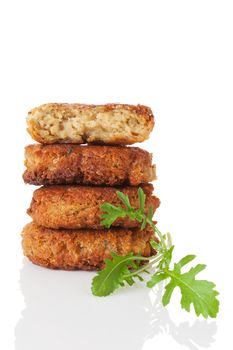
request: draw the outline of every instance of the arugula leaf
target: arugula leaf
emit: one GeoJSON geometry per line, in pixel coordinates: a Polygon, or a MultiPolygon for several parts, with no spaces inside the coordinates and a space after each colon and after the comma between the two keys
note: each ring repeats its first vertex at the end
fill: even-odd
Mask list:
{"type": "MultiPolygon", "coordinates": [[[[103,213],[101,215],[101,225],[107,228],[109,228],[116,219],[121,218],[127,216],[132,220],[138,220],[136,221],[141,222],[143,221],[142,225],[143,229],[144,229],[147,223],[146,221],[146,217],[143,212],[139,209],[136,210],[132,207],[131,206],[128,195],[125,195],[124,193],[117,191],[117,195],[124,205],[125,205],[126,209],[122,207],[117,207],[109,203],[105,203],[100,205],[101,209],[103,213]]],[[[143,199],[145,195],[143,191],[142,200],[142,206],[143,204],[143,199]]]]}
{"type": "Polygon", "coordinates": [[[122,192],[118,191],[116,192],[119,199],[125,204],[126,208],[130,209],[129,210],[133,209],[131,206],[128,195],[126,195],[122,192]]]}
{"type": "Polygon", "coordinates": [[[172,246],[168,249],[164,251],[163,250],[163,255],[158,265],[158,267],[161,269],[165,269],[163,268],[169,267],[172,257],[173,249],[174,249],[174,245],[172,246]]]}
{"type": "Polygon", "coordinates": [[[219,300],[215,297],[219,294],[215,289],[215,284],[211,282],[204,280],[196,280],[195,277],[198,273],[205,269],[206,266],[202,264],[198,264],[196,267],[192,268],[187,272],[183,274],[176,271],[175,268],[171,271],[167,271],[167,276],[171,278],[171,281],[166,285],[164,294],[162,300],[163,306],[167,305],[170,301],[171,295],[175,287],[179,287],[182,295],[181,302],[181,307],[185,309],[186,311],[190,311],[190,305],[193,304],[197,316],[202,314],[204,318],[211,317],[216,317],[219,310],[219,300]]]}
{"type": "Polygon", "coordinates": [[[181,269],[195,258],[195,255],[187,255],[181,259],[178,263],[174,263],[173,269],[170,268],[174,246],[172,242],[170,233],[163,235],[155,225],[153,221],[153,207],[150,207],[147,216],[145,212],[145,205],[146,195],[140,187],[138,191],[139,209],[136,209],[131,206],[128,196],[121,192],[117,191],[117,195],[126,208],[118,207],[108,203],[101,205],[102,212],[103,211],[101,224],[106,227],[109,228],[115,220],[121,217],[127,217],[132,220],[136,220],[141,223],[141,230],[145,229],[148,224],[159,237],[151,240],[149,245],[158,253],[150,257],[135,256],[131,253],[125,256],[119,256],[113,253],[111,255],[112,259],[105,259],[105,268],[94,277],[92,284],[92,293],[97,296],[105,296],[110,294],[118,288],[126,283],[131,286],[135,283],[135,279],[143,281],[142,273],[150,273],[151,269],[154,272],[150,279],[147,283],[147,287],[151,288],[161,281],[168,279],[162,299],[163,306],[166,306],[170,301],[173,291],[177,286],[181,292],[181,307],[189,312],[192,304],[197,316],[201,315],[206,318],[209,316],[215,318],[219,310],[219,300],[215,297],[219,294],[215,289],[215,284],[205,280],[196,280],[196,275],[200,272],[205,269],[205,265],[199,264],[191,268],[187,273],[182,273],[181,269]],[[142,261],[146,263],[141,267],[142,261]]]}
{"type": "Polygon", "coordinates": [[[168,278],[167,274],[163,273],[165,272],[159,271],[155,273],[147,283],[147,287],[152,288],[157,284],[163,280],[168,278]]]}
{"type": "Polygon", "coordinates": [[[157,251],[161,251],[162,250],[162,246],[161,246],[160,242],[156,242],[155,240],[150,240],[150,244],[153,249],[157,251]]]}
{"type": "MultiPolygon", "coordinates": [[[[138,192],[139,204],[139,208],[142,214],[144,213],[144,209],[145,205],[146,196],[143,190],[141,190],[143,189],[139,187],[138,192]]],[[[152,209],[153,211],[153,206],[152,209]]]]}
{"type": "Polygon", "coordinates": [[[125,217],[126,215],[126,213],[124,209],[120,207],[117,207],[113,205],[108,203],[105,203],[101,205],[101,208],[104,212],[106,212],[101,215],[102,220],[101,221],[101,225],[105,226],[106,228],[110,228],[110,227],[114,221],[120,217],[125,217]]]}
{"type": "Polygon", "coordinates": [[[170,282],[166,285],[164,294],[162,300],[163,305],[166,306],[170,301],[173,292],[176,287],[179,287],[182,295],[181,302],[181,307],[185,309],[186,311],[190,311],[190,305],[193,304],[197,317],[201,314],[206,318],[209,316],[215,318],[219,310],[219,302],[216,297],[218,294],[218,292],[214,290],[215,284],[211,282],[204,280],[196,280],[195,277],[198,273],[202,271],[206,266],[202,264],[195,265],[197,267],[192,268],[187,272],[182,274],[180,270],[185,265],[196,257],[193,255],[188,255],[182,259],[176,264],[174,264],[174,270],[164,270],[156,272],[147,283],[147,287],[151,288],[158,283],[163,280],[170,278],[170,282]]]}
{"type": "MultiPolygon", "coordinates": [[[[99,272],[94,278],[92,282],[92,293],[97,296],[106,296],[110,294],[114,291],[121,286],[124,286],[124,282],[126,282],[130,285],[134,284],[134,280],[133,276],[130,276],[129,266],[133,267],[138,270],[139,266],[139,262],[145,260],[149,260],[140,256],[135,256],[131,253],[125,256],[119,256],[115,253],[111,253],[112,260],[108,259],[105,260],[105,269],[99,272]]],[[[141,276],[135,275],[141,280],[143,280],[141,276]]]]}
{"type": "Polygon", "coordinates": [[[148,218],[151,222],[152,221],[154,212],[154,209],[152,205],[150,205],[149,208],[148,214],[148,218]]]}

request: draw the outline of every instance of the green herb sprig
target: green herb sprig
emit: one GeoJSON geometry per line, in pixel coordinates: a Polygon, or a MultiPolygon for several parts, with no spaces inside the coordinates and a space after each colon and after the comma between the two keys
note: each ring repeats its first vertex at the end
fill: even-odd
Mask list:
{"type": "Polygon", "coordinates": [[[105,268],[94,277],[92,283],[92,293],[96,296],[106,296],[112,293],[118,288],[127,285],[131,286],[138,280],[144,282],[143,273],[153,274],[146,284],[150,289],[163,280],[168,280],[162,299],[163,306],[166,306],[170,301],[173,292],[176,287],[180,288],[181,296],[180,304],[182,308],[189,312],[192,303],[197,316],[201,315],[205,318],[210,317],[215,318],[219,310],[219,300],[215,297],[219,294],[215,289],[215,284],[205,280],[197,280],[196,275],[205,269],[206,265],[199,264],[183,273],[182,268],[193,260],[197,256],[193,255],[187,255],[171,267],[172,261],[172,255],[174,248],[172,244],[170,233],[163,235],[153,222],[153,207],[150,207],[147,214],[145,212],[145,205],[146,195],[140,187],[138,191],[139,209],[136,209],[131,206],[128,196],[121,192],[117,191],[117,196],[125,206],[117,207],[108,203],[102,204],[101,208],[103,212],[101,224],[108,229],[116,219],[126,217],[132,220],[136,220],[141,223],[141,230],[145,229],[148,224],[152,228],[156,236],[157,240],[150,240],[151,247],[156,251],[156,254],[150,257],[145,257],[131,253],[125,256],[119,256],[112,252],[111,255],[112,259],[105,259],[105,268]]]}

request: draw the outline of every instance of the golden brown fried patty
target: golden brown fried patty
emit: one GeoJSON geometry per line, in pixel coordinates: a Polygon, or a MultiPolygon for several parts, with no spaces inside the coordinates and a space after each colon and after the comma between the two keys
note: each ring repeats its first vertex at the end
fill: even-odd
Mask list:
{"type": "Polygon", "coordinates": [[[25,148],[25,162],[26,170],[23,175],[24,182],[36,185],[57,184],[66,184],[105,185],[110,186],[126,184],[133,185],[138,185],[142,183],[153,181],[155,178],[155,166],[152,165],[152,155],[146,151],[136,147],[115,146],[83,146],[68,144],[40,145],[30,145],[25,148]]]}
{"type": "MultiPolygon", "coordinates": [[[[118,206],[124,206],[117,196],[117,189],[128,195],[131,205],[136,208],[139,208],[138,197],[138,187],[124,187],[119,189],[112,187],[93,187],[61,185],[59,186],[49,186],[40,188],[34,191],[32,201],[30,207],[27,212],[32,218],[36,224],[55,229],[62,228],[74,229],[85,228],[103,228],[100,224],[102,211],[101,210],[100,205],[104,203],[109,203],[118,206]]],[[[148,211],[149,206],[153,206],[154,212],[160,203],[159,199],[152,195],[153,189],[153,184],[141,185],[146,195],[145,207],[148,211]]],[[[140,222],[130,220],[127,218],[117,219],[112,225],[114,226],[129,227],[140,227],[140,222]]]]}
{"type": "Polygon", "coordinates": [[[106,230],[55,230],[49,229],[39,226],[32,222],[24,227],[22,234],[23,238],[22,243],[24,254],[34,263],[49,268],[70,270],[74,269],[91,270],[100,269],[104,267],[104,259],[111,257],[110,253],[113,252],[119,255],[125,255],[131,252],[145,256],[149,256],[154,253],[150,246],[149,241],[153,236],[153,232],[149,230],[140,231],[140,229],[125,229],[113,228],[106,230]]]}
{"type": "Polygon", "coordinates": [[[98,105],[70,104],[62,103],[48,103],[40,106],[31,110],[28,114],[27,122],[28,126],[28,131],[32,138],[39,142],[47,144],[54,143],[75,143],[79,144],[86,143],[125,144],[132,144],[136,142],[141,142],[147,139],[154,126],[154,118],[151,109],[145,106],[139,105],[114,104],[98,105]]]}

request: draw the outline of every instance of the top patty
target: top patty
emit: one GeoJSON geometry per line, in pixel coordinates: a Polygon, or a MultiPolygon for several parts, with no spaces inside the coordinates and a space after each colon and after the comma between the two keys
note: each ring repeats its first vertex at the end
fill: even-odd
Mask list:
{"type": "Polygon", "coordinates": [[[152,165],[152,155],[146,151],[136,147],[116,146],[83,146],[71,144],[64,144],[42,145],[36,144],[25,147],[25,165],[27,168],[23,175],[24,182],[36,185],[61,184],[74,184],[97,185],[113,186],[126,184],[135,186],[144,183],[152,181],[156,178],[155,173],[155,166],[152,165]]]}
{"type": "Polygon", "coordinates": [[[27,122],[28,126],[28,131],[32,138],[38,142],[47,144],[56,143],[75,143],[80,144],[87,143],[120,144],[125,145],[143,141],[147,139],[154,126],[154,118],[151,109],[145,106],[139,105],[114,104],[98,105],[72,104],[60,103],[51,103],[42,105],[31,110],[28,114],[27,122]]]}

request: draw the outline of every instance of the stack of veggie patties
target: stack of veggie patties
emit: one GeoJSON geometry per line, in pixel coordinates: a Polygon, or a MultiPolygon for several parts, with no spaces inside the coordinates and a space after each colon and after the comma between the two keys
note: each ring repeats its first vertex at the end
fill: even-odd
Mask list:
{"type": "Polygon", "coordinates": [[[23,239],[22,244],[25,255],[34,263],[45,267],[72,270],[70,269],[96,270],[104,267],[104,260],[111,257],[111,253],[125,255],[131,252],[145,256],[149,256],[154,253],[149,243],[154,233],[148,227],[141,231],[139,222],[125,218],[121,218],[114,221],[108,230],[101,225],[101,204],[109,203],[115,206],[124,206],[116,194],[118,190],[128,195],[131,205],[139,209],[138,196],[138,187],[142,188],[146,195],[145,208],[147,212],[151,206],[154,212],[160,203],[159,199],[153,195],[153,185],[148,183],[155,179],[155,168],[152,164],[152,155],[143,149],[127,146],[147,139],[154,126],[154,118],[150,108],[139,105],[135,106],[119,104],[95,105],[69,104],[45,104],[30,111],[27,118],[28,130],[33,139],[41,143],[30,145],[25,148],[25,163],[26,169],[23,175],[24,182],[42,187],[34,191],[32,202],[27,212],[34,221],[25,226],[22,233],[23,239]]]}

